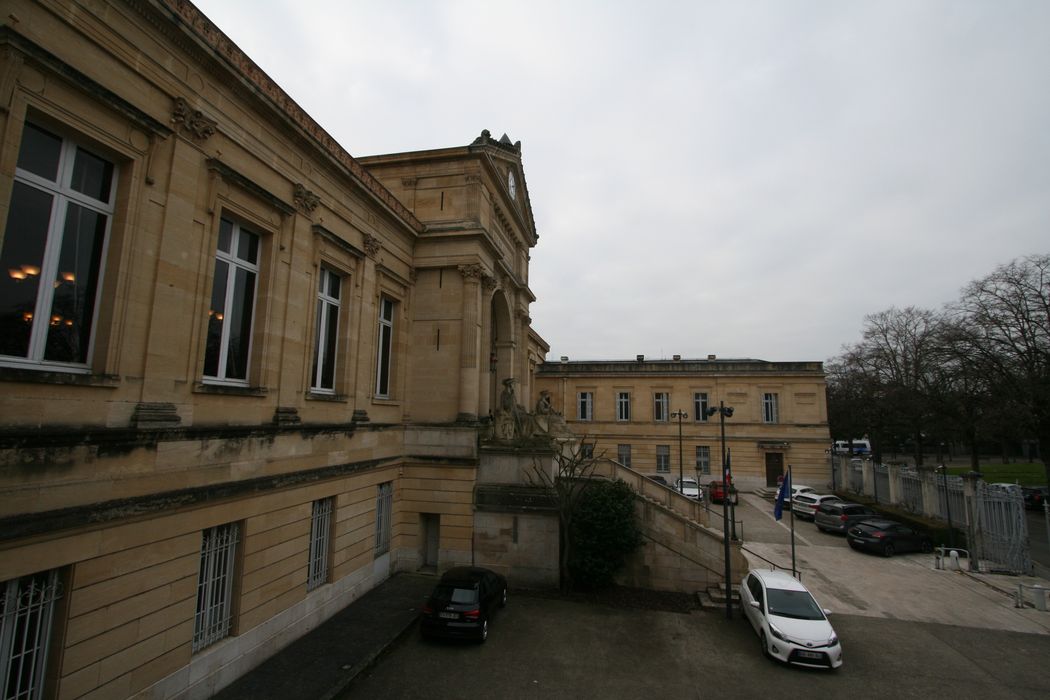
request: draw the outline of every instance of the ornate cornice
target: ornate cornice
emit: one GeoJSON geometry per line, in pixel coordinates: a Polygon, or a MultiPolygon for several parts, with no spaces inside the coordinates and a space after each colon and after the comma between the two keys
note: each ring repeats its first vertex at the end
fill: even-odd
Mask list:
{"type": "Polygon", "coordinates": [[[204,141],[215,133],[217,125],[216,121],[206,117],[200,110],[194,110],[184,97],[175,97],[171,122],[181,128],[182,132],[188,132],[195,140],[204,141]]]}
{"type": "Polygon", "coordinates": [[[494,291],[498,286],[498,282],[495,276],[485,274],[482,278],[482,284],[484,289],[488,291],[494,291]]]}
{"type": "Polygon", "coordinates": [[[231,40],[195,6],[187,0],[155,0],[175,16],[175,22],[193,35],[214,53],[215,57],[223,61],[260,96],[280,112],[361,183],[363,187],[399,217],[417,233],[424,232],[424,225],[368,171],[359,163],[231,40]]]}

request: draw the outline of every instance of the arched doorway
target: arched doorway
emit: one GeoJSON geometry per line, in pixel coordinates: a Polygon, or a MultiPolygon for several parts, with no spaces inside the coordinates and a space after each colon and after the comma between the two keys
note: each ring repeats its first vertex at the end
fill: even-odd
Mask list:
{"type": "Polygon", "coordinates": [[[489,381],[481,385],[488,387],[488,395],[483,402],[493,411],[497,408],[496,400],[502,390],[502,380],[516,376],[513,370],[514,348],[513,327],[509,304],[503,292],[497,289],[493,295],[490,304],[490,329],[487,355],[489,359],[488,369],[489,381]]]}

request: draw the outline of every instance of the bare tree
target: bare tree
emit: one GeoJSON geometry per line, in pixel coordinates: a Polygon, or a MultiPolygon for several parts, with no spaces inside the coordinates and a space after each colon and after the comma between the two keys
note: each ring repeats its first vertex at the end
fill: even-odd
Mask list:
{"type": "Polygon", "coordinates": [[[1024,408],[1012,419],[1025,427],[1039,440],[1041,457],[1050,483],[1050,460],[1045,452],[1050,448],[1050,255],[1037,255],[1020,259],[999,267],[990,275],[970,283],[963,291],[961,300],[951,308],[962,331],[962,341],[984,373],[993,380],[1006,399],[1024,408]]]}
{"type": "Polygon", "coordinates": [[[552,497],[559,519],[559,563],[560,585],[562,592],[569,592],[573,586],[570,564],[573,559],[573,544],[572,531],[573,519],[588,489],[594,482],[594,470],[605,453],[593,454],[593,444],[585,436],[577,442],[565,443],[561,449],[555,451],[551,467],[547,468],[539,463],[534,463],[532,470],[525,475],[530,484],[545,488],[552,497]]]}

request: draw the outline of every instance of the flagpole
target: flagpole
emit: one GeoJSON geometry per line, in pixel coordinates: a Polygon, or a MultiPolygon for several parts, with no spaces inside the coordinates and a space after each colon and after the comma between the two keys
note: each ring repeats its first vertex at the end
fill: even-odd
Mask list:
{"type": "MultiPolygon", "coordinates": [[[[796,559],[795,536],[795,520],[793,507],[794,501],[792,497],[791,520],[791,553],[792,573],[794,577],[796,574],[796,559]]],[[[789,463],[788,468],[788,481],[787,486],[790,491],[792,488],[792,467],[789,463]]]]}

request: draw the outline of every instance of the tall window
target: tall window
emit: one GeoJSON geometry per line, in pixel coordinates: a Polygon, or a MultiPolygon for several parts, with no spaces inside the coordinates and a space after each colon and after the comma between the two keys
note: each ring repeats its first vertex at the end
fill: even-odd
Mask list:
{"type": "Polygon", "coordinates": [[[696,446],[696,471],[701,474],[706,475],[710,474],[710,446],[696,446]]]}
{"type": "Polygon", "coordinates": [[[630,392],[617,392],[617,421],[630,421],[631,415],[630,392]]]}
{"type": "Polygon", "coordinates": [[[376,542],[375,553],[377,557],[389,551],[392,528],[393,482],[385,482],[378,485],[377,490],[376,513],[376,542]]]}
{"type": "Polygon", "coordinates": [[[341,285],[341,278],[330,270],[321,267],[318,279],[315,346],[312,374],[312,390],[323,393],[334,393],[334,382],[338,334],[341,285]]]}
{"type": "Polygon", "coordinates": [[[385,297],[380,300],[377,369],[376,396],[382,398],[390,398],[391,381],[394,326],[395,309],[396,305],[394,301],[385,297]]]}
{"type": "Polygon", "coordinates": [[[654,421],[661,422],[668,420],[669,412],[669,394],[666,392],[656,392],[654,395],[654,421]]]}
{"type": "Polygon", "coordinates": [[[586,459],[592,459],[594,455],[594,443],[586,442],[581,444],[581,456],[586,459]]]}
{"type": "Polygon", "coordinates": [[[631,466],[631,444],[619,444],[617,447],[617,451],[618,461],[623,465],[627,467],[631,466]]]}
{"type": "Polygon", "coordinates": [[[709,406],[708,394],[705,392],[694,392],[694,420],[704,422],[708,421],[708,417],[707,410],[709,406]]]}
{"type": "Polygon", "coordinates": [[[203,530],[193,642],[193,651],[197,651],[229,635],[232,623],[232,599],[237,547],[239,540],[239,527],[236,522],[203,530]]]}
{"type": "Polygon", "coordinates": [[[332,526],[332,517],[334,501],[333,496],[312,502],[309,569],[307,590],[312,590],[322,585],[328,581],[330,568],[329,563],[329,556],[332,526]]]}
{"type": "Polygon", "coordinates": [[[779,423],[778,412],[778,395],[775,393],[765,393],[763,396],[763,422],[768,423],[779,423]]]}
{"type": "Polygon", "coordinates": [[[3,698],[34,700],[43,696],[46,666],[56,600],[60,599],[61,591],[57,568],[0,583],[0,688],[3,698]]]}
{"type": "Polygon", "coordinates": [[[593,392],[578,392],[578,404],[577,419],[583,421],[591,421],[593,418],[593,392]]]}
{"type": "Polygon", "coordinates": [[[59,364],[81,369],[88,365],[103,267],[102,258],[113,212],[116,166],[72,142],[30,123],[24,125],[0,259],[0,356],[6,364],[59,364]]]}
{"type": "Polygon", "coordinates": [[[670,447],[667,445],[656,445],[656,468],[657,472],[666,473],[670,471],[670,447]]]}
{"type": "Polygon", "coordinates": [[[219,239],[216,254],[215,272],[209,311],[208,329],[204,368],[204,376],[212,379],[242,384],[247,382],[258,273],[259,236],[244,229],[240,225],[222,217],[220,221],[219,239]]]}

